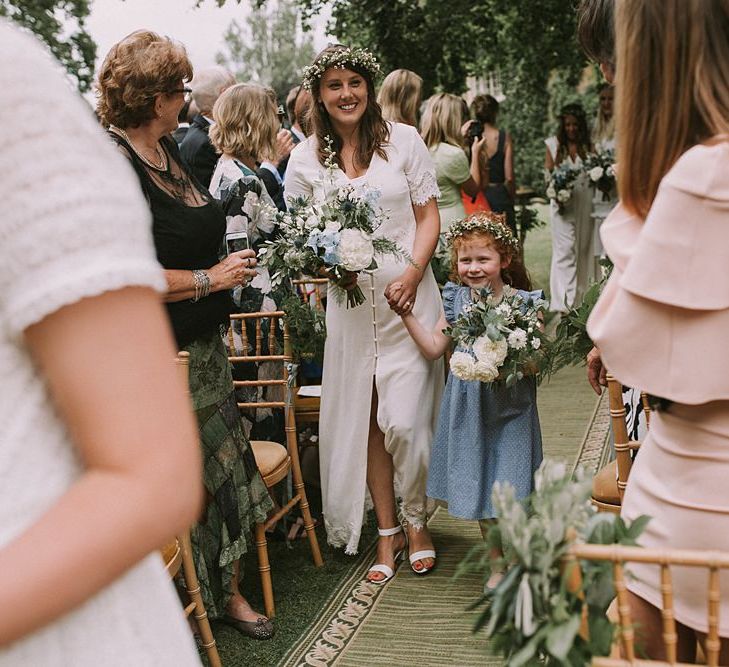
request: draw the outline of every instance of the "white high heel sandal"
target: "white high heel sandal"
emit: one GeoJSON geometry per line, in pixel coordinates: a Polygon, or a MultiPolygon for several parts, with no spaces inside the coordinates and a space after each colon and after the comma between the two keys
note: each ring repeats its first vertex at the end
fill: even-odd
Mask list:
{"type": "MultiPolygon", "coordinates": [[[[384,579],[374,580],[367,578],[368,583],[379,584],[383,584],[393,578],[395,573],[394,569],[385,564],[378,563],[369,568],[368,573],[376,572],[385,575],[384,579]]],[[[395,535],[403,531],[402,525],[399,525],[393,528],[383,529],[378,529],[378,535],[383,537],[395,535]]],[[[407,540],[406,542],[406,546],[395,554],[393,558],[395,566],[396,567],[404,552],[407,547],[407,540]]]]}

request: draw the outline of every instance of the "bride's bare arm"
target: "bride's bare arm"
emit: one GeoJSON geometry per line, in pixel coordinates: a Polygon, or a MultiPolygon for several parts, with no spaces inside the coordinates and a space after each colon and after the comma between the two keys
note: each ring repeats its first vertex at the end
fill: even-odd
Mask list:
{"type": "Polygon", "coordinates": [[[5,608],[13,612],[0,614],[0,645],[7,644],[44,625],[82,603],[195,520],[202,502],[201,467],[197,428],[185,390],[174,363],[175,347],[158,295],[146,288],[127,288],[68,305],[25,330],[27,346],[47,384],[59,417],[65,422],[85,471],[56,504],[16,539],[0,550],[0,587],[5,608]]]}

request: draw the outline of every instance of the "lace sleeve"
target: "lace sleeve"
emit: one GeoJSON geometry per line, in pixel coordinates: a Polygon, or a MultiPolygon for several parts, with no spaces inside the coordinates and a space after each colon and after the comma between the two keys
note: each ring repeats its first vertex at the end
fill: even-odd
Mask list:
{"type": "Polygon", "coordinates": [[[431,199],[440,197],[440,191],[437,184],[435,165],[422,139],[415,129],[408,126],[407,130],[410,135],[410,143],[405,166],[405,172],[409,188],[412,203],[417,206],[423,206],[431,199]]]}

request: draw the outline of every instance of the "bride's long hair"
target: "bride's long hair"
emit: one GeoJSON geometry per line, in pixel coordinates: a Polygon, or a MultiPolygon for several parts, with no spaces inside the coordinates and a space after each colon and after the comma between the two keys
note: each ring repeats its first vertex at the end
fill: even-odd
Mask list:
{"type": "MultiPolygon", "coordinates": [[[[354,64],[347,64],[347,68],[361,75],[366,83],[368,96],[366,108],[359,125],[359,142],[354,157],[355,165],[361,168],[367,168],[375,152],[386,161],[387,155],[383,147],[389,140],[389,129],[376,98],[374,82],[370,73],[365,69],[354,64]]],[[[311,91],[314,101],[309,110],[310,127],[317,140],[317,149],[319,161],[323,166],[328,156],[327,145],[327,137],[331,137],[338,165],[344,170],[340,156],[343,143],[335,129],[321,99],[320,88],[321,76],[312,82],[311,91]]],[[[337,44],[329,46],[317,55],[314,64],[326,54],[347,49],[344,45],[337,44]]]]}

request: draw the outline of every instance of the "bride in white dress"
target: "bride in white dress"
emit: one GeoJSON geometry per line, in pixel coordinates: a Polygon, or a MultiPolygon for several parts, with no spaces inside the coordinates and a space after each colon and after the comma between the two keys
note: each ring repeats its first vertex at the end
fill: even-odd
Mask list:
{"type": "Polygon", "coordinates": [[[426,361],[409,336],[397,313],[413,310],[426,326],[435,326],[441,313],[439,291],[428,263],[438,241],[439,223],[435,169],[425,145],[413,126],[384,122],[375,99],[373,77],[380,68],[369,51],[331,45],[318,56],[303,82],[314,94],[313,134],[292,151],[285,181],[286,197],[321,196],[326,169],[324,165],[327,134],[332,139],[338,167],[333,174],[338,183],[368,186],[380,190],[379,204],[389,217],[377,233],[396,241],[412,255],[415,266],[389,256],[378,259],[378,269],[360,276],[359,283],[367,302],[351,310],[328,299],[320,432],[320,453],[324,514],[329,543],[356,554],[365,511],[367,487],[374,505],[379,530],[378,563],[368,574],[369,581],[384,582],[392,576],[397,554],[405,548],[406,540],[397,518],[395,496],[401,498],[400,510],[408,535],[411,566],[416,573],[425,574],[435,566],[435,554],[426,525],[426,480],[432,439],[443,385],[443,363],[426,361]]]}

